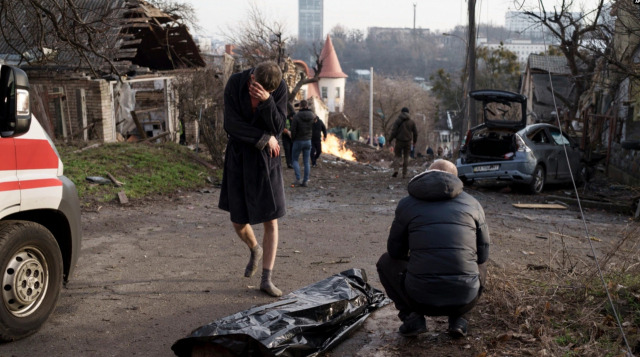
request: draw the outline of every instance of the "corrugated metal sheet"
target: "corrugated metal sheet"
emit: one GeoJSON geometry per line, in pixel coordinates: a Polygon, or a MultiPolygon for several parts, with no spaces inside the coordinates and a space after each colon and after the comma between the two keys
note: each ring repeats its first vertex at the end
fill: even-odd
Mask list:
{"type": "Polygon", "coordinates": [[[529,55],[529,61],[528,66],[532,71],[537,70],[548,72],[554,74],[571,74],[569,67],[568,67],[566,58],[563,56],[555,56],[533,55],[529,55]]]}

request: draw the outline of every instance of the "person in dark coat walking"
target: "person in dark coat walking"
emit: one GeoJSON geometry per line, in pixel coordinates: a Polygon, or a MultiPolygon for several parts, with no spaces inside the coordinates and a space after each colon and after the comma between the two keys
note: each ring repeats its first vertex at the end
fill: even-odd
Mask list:
{"type": "Polygon", "coordinates": [[[312,128],[312,138],[311,161],[312,167],[317,167],[317,160],[322,153],[322,141],[326,140],[327,134],[327,130],[325,125],[323,121],[316,116],[312,128]]]}
{"type": "Polygon", "coordinates": [[[226,85],[224,95],[224,128],[228,136],[219,204],[219,208],[230,212],[230,218],[237,235],[250,248],[251,256],[245,270],[245,277],[250,277],[254,275],[262,258],[262,276],[260,289],[270,295],[277,297],[282,295],[282,291],[273,284],[271,279],[278,243],[278,224],[277,219],[285,215],[285,201],[279,144],[278,139],[284,128],[286,119],[288,90],[279,67],[275,62],[268,61],[259,64],[255,68],[231,75],[226,85]],[[258,243],[251,225],[264,223],[263,249],[258,243]]]}
{"type": "Polygon", "coordinates": [[[312,130],[313,122],[317,117],[308,107],[308,103],[305,99],[300,102],[300,109],[293,118],[291,125],[291,132],[293,140],[292,154],[293,166],[296,180],[294,185],[297,186],[307,187],[307,183],[309,179],[310,171],[310,156],[312,144],[312,130]],[[300,182],[301,176],[299,163],[298,161],[301,152],[303,156],[304,174],[302,182],[300,182]]]}
{"type": "Polygon", "coordinates": [[[457,176],[456,165],[446,160],[437,160],[423,173],[412,178],[408,186],[409,195],[401,200],[398,204],[387,242],[387,252],[383,254],[376,264],[381,283],[399,311],[398,316],[403,322],[399,329],[400,333],[406,336],[414,336],[427,331],[425,316],[449,316],[449,333],[456,338],[467,335],[467,321],[463,316],[474,307],[482,293],[486,275],[486,265],[489,255],[490,236],[483,209],[479,202],[463,190],[463,184],[457,176]]]}
{"type": "Polygon", "coordinates": [[[293,140],[292,142],[290,127],[291,129],[291,121],[295,112],[292,104],[288,102],[288,112],[284,130],[283,129],[282,142],[284,147],[286,164],[287,164],[287,168],[293,168],[292,163],[292,148],[293,140]]]}
{"type": "Polygon", "coordinates": [[[410,117],[408,108],[403,107],[399,116],[393,125],[391,134],[389,138],[389,143],[395,139],[396,141],[394,149],[394,160],[392,167],[394,170],[393,177],[397,177],[400,164],[402,160],[402,178],[406,177],[409,158],[412,145],[416,145],[418,133],[415,122],[410,117]]]}

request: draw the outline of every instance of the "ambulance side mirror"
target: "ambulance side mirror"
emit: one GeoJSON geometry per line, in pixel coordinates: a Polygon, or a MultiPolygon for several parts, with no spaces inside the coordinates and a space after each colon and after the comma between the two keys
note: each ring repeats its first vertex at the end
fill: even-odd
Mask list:
{"type": "Polygon", "coordinates": [[[0,69],[0,135],[3,137],[10,137],[20,135],[26,133],[29,129],[31,120],[31,116],[29,98],[29,87],[28,78],[25,72],[18,68],[2,65],[0,69]]]}

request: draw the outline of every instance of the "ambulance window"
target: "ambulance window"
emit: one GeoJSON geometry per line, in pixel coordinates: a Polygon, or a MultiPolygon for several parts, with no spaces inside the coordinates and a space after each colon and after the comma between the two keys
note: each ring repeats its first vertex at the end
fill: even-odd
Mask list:
{"type": "Polygon", "coordinates": [[[12,72],[8,66],[2,68],[2,74],[0,82],[0,131],[3,136],[10,135],[15,126],[15,121],[11,119],[16,117],[11,114],[15,112],[14,104],[15,106],[15,83],[12,72]]]}

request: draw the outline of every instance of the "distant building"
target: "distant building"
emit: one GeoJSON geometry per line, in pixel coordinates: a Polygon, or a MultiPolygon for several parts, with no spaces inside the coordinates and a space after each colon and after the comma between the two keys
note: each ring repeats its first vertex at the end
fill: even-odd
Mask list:
{"type": "MultiPolygon", "coordinates": [[[[508,50],[512,52],[517,55],[519,64],[525,65],[528,59],[531,54],[540,54],[545,52],[547,48],[544,43],[534,42],[531,40],[507,40],[502,43],[503,48],[508,50]]],[[[501,44],[499,43],[482,43],[481,46],[494,50],[499,48],[501,44]]]]}
{"type": "MultiPolygon", "coordinates": [[[[549,44],[554,44],[558,41],[551,34],[549,30],[541,24],[538,23],[535,18],[527,15],[523,12],[513,11],[509,11],[505,13],[505,27],[515,35],[513,38],[522,39],[528,39],[537,42],[546,42],[549,44]]],[[[582,21],[583,14],[580,12],[569,12],[568,14],[571,18],[580,22],[582,21]]],[[[547,16],[548,17],[555,15],[548,11],[547,16]]],[[[568,18],[563,21],[567,23],[568,18]]]]}
{"type": "Polygon", "coordinates": [[[430,30],[427,28],[401,28],[379,27],[369,27],[368,30],[368,38],[374,39],[378,41],[408,41],[416,37],[425,37],[430,34],[430,30]]]}
{"type": "Polygon", "coordinates": [[[194,40],[199,49],[202,54],[212,54],[213,52],[212,39],[209,37],[198,36],[194,36],[194,40]]]}
{"type": "MultiPolygon", "coordinates": [[[[309,83],[302,87],[296,99],[300,100],[304,99],[309,100],[312,98],[317,98],[323,102],[327,107],[329,112],[343,112],[345,100],[345,88],[347,75],[343,72],[336,53],[332,43],[330,35],[327,36],[326,40],[321,52],[320,58],[322,65],[318,78],[318,82],[309,83]]],[[[298,72],[304,72],[307,77],[313,77],[312,70],[308,67],[304,61],[296,60],[294,62],[298,72]]]]}
{"type": "Polygon", "coordinates": [[[298,0],[299,4],[298,29],[298,37],[299,41],[309,42],[313,42],[322,40],[323,34],[323,0],[298,0]]]}

